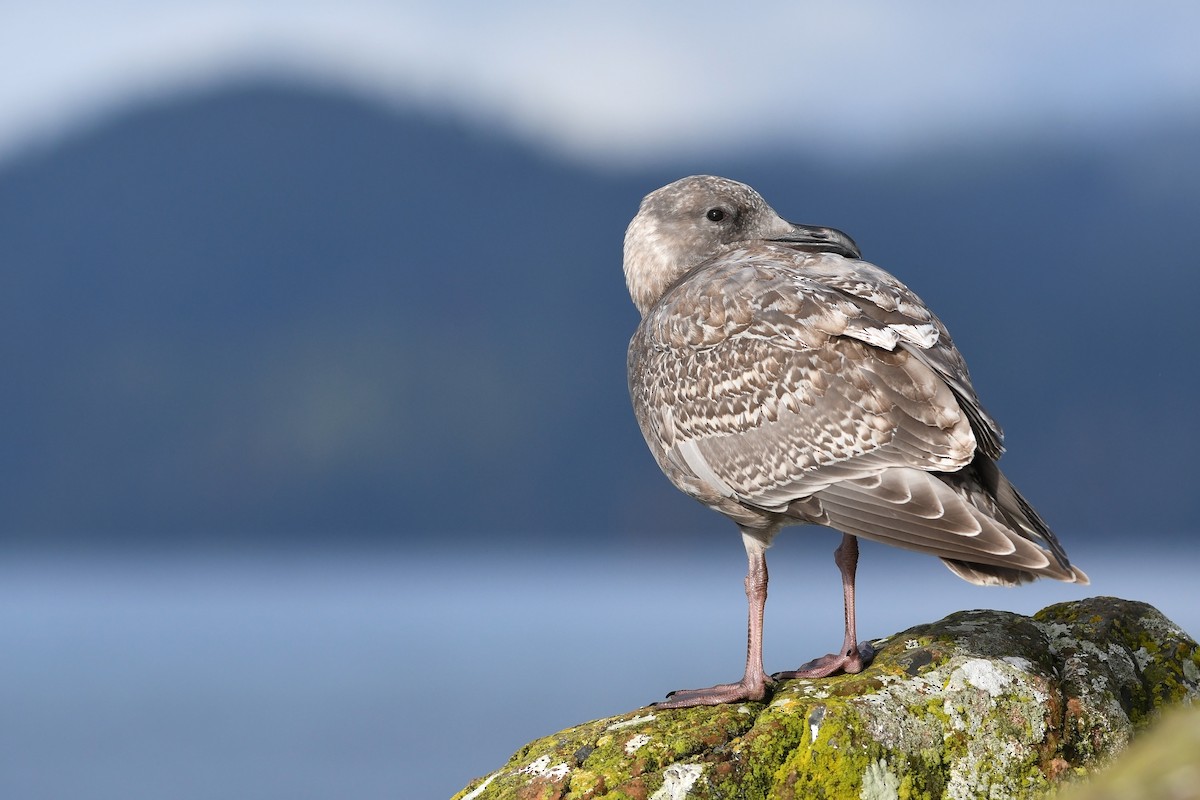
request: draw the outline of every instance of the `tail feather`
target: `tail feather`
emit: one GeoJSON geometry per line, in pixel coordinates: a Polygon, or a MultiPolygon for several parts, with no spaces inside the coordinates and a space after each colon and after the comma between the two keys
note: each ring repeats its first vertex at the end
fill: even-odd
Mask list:
{"type": "MultiPolygon", "coordinates": [[[[1029,539],[1044,545],[1053,555],[1063,569],[1071,571],[1072,567],[1064,548],[1044,520],[1004,475],[993,460],[981,454],[976,456],[971,464],[963,471],[945,476],[947,482],[957,481],[961,483],[973,482],[990,496],[1003,519],[1011,528],[1026,535],[1029,539]]],[[[970,486],[963,487],[970,491],[970,486]]]]}
{"type": "MultiPolygon", "coordinates": [[[[1015,586],[1031,582],[1042,576],[1024,570],[943,558],[944,565],[957,576],[973,584],[982,585],[1015,586]]],[[[1060,577],[1059,579],[1084,585],[1091,583],[1088,577],[1079,567],[1071,566],[1069,570],[1074,578],[1060,577]]]]}
{"type": "Polygon", "coordinates": [[[906,467],[891,468],[871,477],[841,481],[789,506],[788,515],[829,526],[849,534],[937,556],[958,576],[972,583],[988,585],[1017,585],[1043,577],[1086,584],[1089,578],[1072,564],[1052,531],[986,455],[979,455],[964,469],[951,473],[926,472],[906,467]]]}

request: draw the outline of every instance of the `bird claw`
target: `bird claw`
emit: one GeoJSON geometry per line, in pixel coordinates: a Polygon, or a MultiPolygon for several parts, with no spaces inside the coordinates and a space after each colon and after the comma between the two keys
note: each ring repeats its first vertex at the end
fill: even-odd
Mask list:
{"type": "Polygon", "coordinates": [[[878,651],[870,642],[864,641],[857,644],[854,652],[841,654],[829,654],[807,662],[796,670],[773,673],[771,677],[775,680],[784,680],[800,678],[821,678],[839,674],[855,674],[861,672],[873,659],[878,651]]]}
{"type": "Polygon", "coordinates": [[[706,706],[745,701],[759,701],[764,699],[773,680],[764,676],[758,680],[744,680],[730,684],[723,684],[701,689],[678,690],[670,692],[663,701],[652,703],[651,707],[661,709],[684,708],[698,706],[706,706]]]}

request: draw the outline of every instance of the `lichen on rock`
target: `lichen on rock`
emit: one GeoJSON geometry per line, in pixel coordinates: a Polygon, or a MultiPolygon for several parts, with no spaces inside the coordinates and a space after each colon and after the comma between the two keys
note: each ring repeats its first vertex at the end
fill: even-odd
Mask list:
{"type": "Polygon", "coordinates": [[[1112,765],[1061,795],[1061,800],[1200,800],[1200,705],[1167,709],[1162,721],[1135,742],[1131,748],[1112,765]]]}
{"type": "Polygon", "coordinates": [[[1082,776],[1106,763],[1166,707],[1200,697],[1200,652],[1195,641],[1153,608],[1143,603],[1102,597],[1047,607],[1031,618],[1000,611],[963,611],[882,640],[875,661],[862,673],[818,680],[794,680],[777,685],[767,702],[672,710],[648,708],[580,725],[525,745],[498,771],[477,780],[456,796],[460,800],[491,800],[495,798],[680,800],[684,798],[1020,798],[1042,795],[1067,778],[1082,776]]]}

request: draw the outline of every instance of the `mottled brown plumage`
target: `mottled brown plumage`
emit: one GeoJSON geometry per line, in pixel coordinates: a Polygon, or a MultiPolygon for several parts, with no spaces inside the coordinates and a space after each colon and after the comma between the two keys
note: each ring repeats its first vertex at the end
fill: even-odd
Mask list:
{"type": "Polygon", "coordinates": [[[1086,583],[1086,576],[1071,565],[1053,533],[995,466],[1002,451],[1002,431],[979,403],[964,362],[941,321],[906,286],[878,267],[860,260],[854,241],[836,230],[784,222],[749,186],[721,178],[694,175],[647,195],[625,236],[625,271],[630,293],[643,318],[629,346],[629,387],[638,422],[657,463],[680,490],[732,519],[741,529],[749,558],[750,640],[746,674],[740,683],[676,693],[663,705],[680,706],[762,698],[768,683],[761,666],[761,621],[766,592],[765,549],[782,526],[800,523],[827,525],[845,534],[837,555],[846,597],[847,638],[841,650],[788,675],[816,676],[860,669],[869,655],[854,642],[853,584],[859,536],[938,556],[959,576],[974,583],[1011,585],[1043,577],[1086,583]]]}

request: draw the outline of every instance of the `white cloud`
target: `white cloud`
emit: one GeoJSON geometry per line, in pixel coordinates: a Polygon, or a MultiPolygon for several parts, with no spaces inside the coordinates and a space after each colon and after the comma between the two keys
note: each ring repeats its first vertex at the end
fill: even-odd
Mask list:
{"type": "Polygon", "coordinates": [[[148,92],[163,92],[252,69],[270,68],[343,84],[392,101],[434,103],[504,125],[545,144],[594,159],[647,157],[665,151],[701,151],[738,142],[786,141],[825,153],[907,148],[929,139],[1002,135],[1034,128],[1057,127],[1072,135],[1200,106],[1200,61],[1193,41],[1200,9],[1186,3],[1142,2],[1134,13],[1122,2],[966,4],[953,2],[761,3],[676,2],[648,4],[619,0],[598,4],[520,2],[509,4],[296,0],[292,2],[196,2],[130,0],[99,4],[46,0],[36,4],[7,4],[0,34],[0,153],[148,92]]]}

